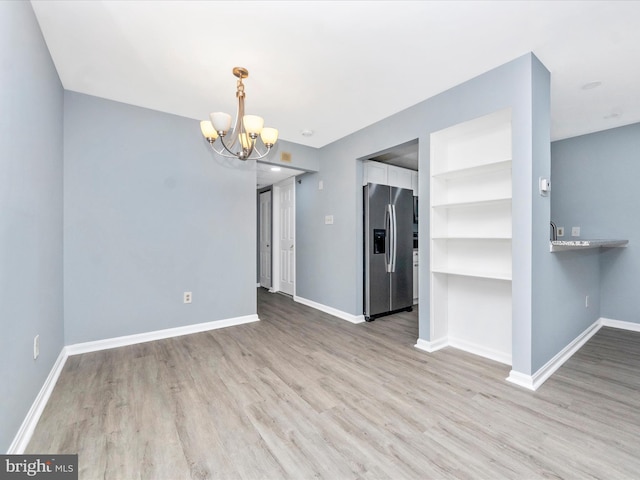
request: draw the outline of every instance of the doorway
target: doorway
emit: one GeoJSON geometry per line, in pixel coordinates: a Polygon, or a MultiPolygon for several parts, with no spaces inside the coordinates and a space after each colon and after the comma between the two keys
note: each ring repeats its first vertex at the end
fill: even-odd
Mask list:
{"type": "MultiPolygon", "coordinates": [[[[411,280],[407,282],[412,284],[411,292],[413,306],[417,307],[419,303],[419,223],[418,218],[419,188],[418,184],[419,166],[419,143],[418,138],[367,156],[362,158],[363,162],[363,185],[372,184],[383,185],[412,191],[411,206],[406,209],[410,211],[410,218],[411,228],[403,234],[403,238],[407,238],[410,246],[405,247],[403,251],[410,250],[411,254],[410,258],[411,280]]],[[[365,275],[363,279],[364,306],[362,310],[366,310],[367,294],[367,280],[372,281],[367,276],[368,259],[366,258],[367,246],[366,240],[369,239],[370,232],[366,232],[363,240],[364,256],[363,265],[365,275]]]]}

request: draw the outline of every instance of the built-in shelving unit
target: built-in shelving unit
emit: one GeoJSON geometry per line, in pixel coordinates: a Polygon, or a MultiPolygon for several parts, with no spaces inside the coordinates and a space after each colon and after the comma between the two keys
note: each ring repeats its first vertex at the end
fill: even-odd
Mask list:
{"type": "Polygon", "coordinates": [[[512,149],[511,110],[507,109],[433,133],[431,137],[431,237],[430,241],[431,273],[431,342],[440,345],[450,345],[506,363],[511,364],[512,232],[511,202],[512,196],[512,149]]]}

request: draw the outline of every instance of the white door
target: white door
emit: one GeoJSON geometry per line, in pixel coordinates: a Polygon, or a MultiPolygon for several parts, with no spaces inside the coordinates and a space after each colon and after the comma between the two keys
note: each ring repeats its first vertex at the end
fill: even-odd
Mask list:
{"type": "Polygon", "coordinates": [[[272,236],[271,234],[272,220],[271,214],[272,210],[271,190],[260,194],[259,209],[259,269],[260,286],[267,288],[271,288],[272,284],[271,277],[271,251],[272,236]]]}
{"type": "Polygon", "coordinates": [[[274,230],[277,246],[274,252],[274,290],[278,290],[290,295],[295,295],[295,179],[293,177],[274,186],[274,211],[276,214],[274,217],[274,230]]]}

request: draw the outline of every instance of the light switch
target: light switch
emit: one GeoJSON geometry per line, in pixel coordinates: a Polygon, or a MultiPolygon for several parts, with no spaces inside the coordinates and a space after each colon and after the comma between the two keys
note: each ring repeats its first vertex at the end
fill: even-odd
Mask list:
{"type": "Polygon", "coordinates": [[[318,190],[323,190],[323,182],[321,179],[318,183],[318,190]]]}
{"type": "Polygon", "coordinates": [[[326,215],[325,218],[325,224],[329,225],[334,223],[334,220],[333,215],[326,215]]]}

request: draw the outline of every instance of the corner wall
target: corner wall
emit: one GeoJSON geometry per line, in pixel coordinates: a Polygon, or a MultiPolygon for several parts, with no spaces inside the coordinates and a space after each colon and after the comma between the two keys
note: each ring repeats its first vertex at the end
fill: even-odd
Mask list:
{"type": "Polygon", "coordinates": [[[65,341],[67,345],[256,314],[256,291],[255,283],[256,249],[255,163],[220,158],[213,155],[199,131],[199,123],[194,120],[67,91],[65,95],[64,143],[65,147],[64,187],[64,265],[65,341]],[[183,304],[184,291],[193,292],[193,303],[183,304]]]}
{"type": "Polygon", "coordinates": [[[63,154],[62,135],[63,113],[63,89],[36,20],[30,2],[0,2],[0,155],[0,377],[3,383],[0,398],[0,450],[7,451],[22,422],[43,385],[63,346],[63,315],[62,224],[63,154]],[[40,335],[40,357],[33,360],[33,342],[36,335],[40,335]]]}
{"type": "Polygon", "coordinates": [[[640,148],[640,123],[554,142],[551,147],[552,157],[552,215],[558,226],[565,226],[565,238],[570,238],[571,226],[581,226],[581,238],[628,239],[630,244],[624,248],[601,249],[582,252],[572,252],[571,261],[576,264],[574,270],[566,269],[564,275],[575,290],[574,296],[580,303],[580,311],[590,319],[601,317],[628,322],[640,323],[640,299],[637,294],[638,274],[640,270],[640,218],[635,211],[640,201],[637,180],[640,176],[640,164],[637,159],[640,148]],[[585,268],[597,273],[595,286],[583,285],[585,268]],[[591,305],[588,310],[584,306],[584,296],[590,294],[591,305]]]}

